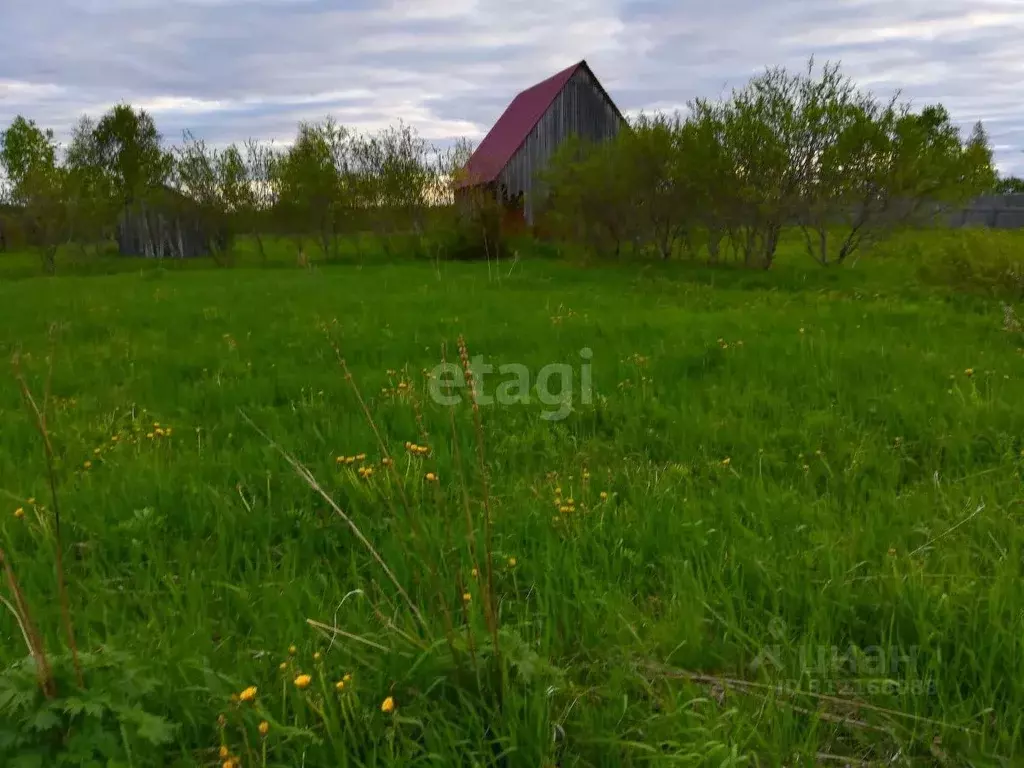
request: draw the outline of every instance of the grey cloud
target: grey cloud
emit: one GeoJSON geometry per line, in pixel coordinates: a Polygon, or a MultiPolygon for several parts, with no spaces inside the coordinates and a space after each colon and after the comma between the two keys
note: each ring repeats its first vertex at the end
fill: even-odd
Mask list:
{"type": "Polygon", "coordinates": [[[0,28],[6,48],[0,67],[0,125],[22,112],[64,135],[82,112],[96,114],[120,99],[148,107],[170,141],[187,128],[216,144],[254,137],[288,141],[298,120],[331,115],[358,128],[373,128],[404,119],[431,140],[444,142],[462,134],[480,138],[518,90],[585,57],[624,111],[681,107],[694,97],[716,97],[768,66],[803,67],[809,55],[842,62],[845,73],[883,97],[898,89],[915,103],[941,101],[966,128],[979,117],[985,121],[1003,171],[1024,173],[1024,105],[1020,98],[1019,40],[1024,38],[1024,6],[1014,0],[782,0],[766,3],[750,0],[577,0],[500,2],[493,0],[181,0],[61,0],[0,2],[0,28]]]}

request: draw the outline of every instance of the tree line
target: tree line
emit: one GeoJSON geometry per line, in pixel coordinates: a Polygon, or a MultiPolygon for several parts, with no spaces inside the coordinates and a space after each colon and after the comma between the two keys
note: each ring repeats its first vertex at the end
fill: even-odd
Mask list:
{"type": "Polygon", "coordinates": [[[450,206],[455,169],[466,162],[471,148],[465,140],[441,151],[419,138],[412,128],[403,124],[371,134],[356,133],[330,119],[300,124],[294,142],[284,147],[254,140],[217,149],[186,131],[179,144],[168,148],[149,113],[119,103],[99,119],[81,118],[66,146],[59,146],[52,132],[19,115],[0,136],[0,165],[7,179],[3,203],[8,242],[14,230],[22,243],[42,249],[51,263],[57,248],[68,243],[94,249],[116,237],[118,228],[134,215],[144,228],[141,255],[152,255],[159,245],[150,231],[149,210],[186,218],[201,230],[204,248],[216,258],[228,259],[232,240],[239,235],[251,236],[264,256],[266,235],[288,235],[301,253],[313,241],[328,255],[337,253],[342,237],[357,232],[425,232],[430,211],[450,206]]]}
{"type": "MultiPolygon", "coordinates": [[[[894,98],[885,102],[859,89],[832,63],[815,72],[813,60],[803,72],[772,68],[720,100],[693,100],[685,114],[642,115],[610,142],[590,144],[570,138],[540,174],[541,229],[551,237],[607,255],[656,254],[664,258],[703,255],[712,262],[731,258],[749,266],[770,267],[783,230],[799,230],[809,253],[822,264],[839,263],[902,226],[919,224],[982,193],[1013,188],[1014,179],[998,179],[982,124],[964,138],[941,104],[916,110],[894,98]]],[[[17,240],[40,249],[50,270],[58,247],[71,243],[86,251],[114,238],[132,221],[136,249],[146,255],[202,250],[228,263],[234,237],[248,235],[265,258],[267,236],[288,236],[300,255],[313,246],[330,258],[352,234],[371,232],[383,246],[456,257],[485,257],[502,244],[502,211],[486,194],[474,194],[470,205],[456,206],[455,185],[472,149],[465,140],[444,151],[432,146],[404,123],[369,135],[352,131],[330,119],[299,125],[294,141],[285,147],[253,140],[216,149],[187,132],[176,146],[167,147],[150,114],[120,103],[98,119],[81,118],[65,147],[32,120],[18,116],[0,136],[0,165],[7,180],[0,218],[0,245],[17,240]],[[190,228],[167,227],[167,217],[188,219],[190,228]]]]}
{"type": "Polygon", "coordinates": [[[929,105],[917,111],[894,97],[886,102],[860,89],[832,63],[815,72],[813,59],[804,71],[793,73],[781,68],[769,69],[723,99],[691,101],[686,116],[659,114],[640,117],[614,141],[596,146],[574,141],[562,146],[545,174],[553,223],[561,234],[613,255],[652,249],[663,257],[703,254],[712,262],[730,257],[750,266],[771,267],[783,229],[799,230],[808,253],[823,265],[844,262],[859,250],[901,227],[921,224],[984,193],[995,191],[999,184],[987,136],[981,122],[964,138],[942,105],[929,105]]]}

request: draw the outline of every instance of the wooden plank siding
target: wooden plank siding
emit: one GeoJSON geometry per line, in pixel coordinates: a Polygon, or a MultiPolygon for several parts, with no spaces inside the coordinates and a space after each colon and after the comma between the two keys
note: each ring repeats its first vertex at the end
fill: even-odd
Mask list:
{"type": "Polygon", "coordinates": [[[624,124],[622,116],[587,67],[581,65],[562,89],[497,178],[505,198],[513,201],[522,194],[525,219],[528,225],[534,225],[534,215],[545,195],[537,175],[543,170],[558,147],[570,136],[575,135],[587,140],[604,141],[615,137],[624,124]]]}

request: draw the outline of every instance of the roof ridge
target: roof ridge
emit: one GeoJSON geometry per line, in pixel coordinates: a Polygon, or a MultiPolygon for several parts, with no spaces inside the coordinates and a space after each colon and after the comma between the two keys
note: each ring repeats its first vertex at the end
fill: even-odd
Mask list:
{"type": "Polygon", "coordinates": [[[585,59],[581,60],[518,92],[475,150],[466,165],[466,177],[459,186],[466,186],[494,181],[528,137],[530,133],[561,91],[582,65],[590,70],[585,59]]]}

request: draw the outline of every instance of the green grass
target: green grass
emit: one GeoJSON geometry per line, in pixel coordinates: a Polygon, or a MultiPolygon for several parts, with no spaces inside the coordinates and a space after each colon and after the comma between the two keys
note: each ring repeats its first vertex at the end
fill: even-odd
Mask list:
{"type": "Polygon", "coordinates": [[[0,762],[69,750],[119,757],[111,765],[218,765],[221,739],[246,765],[495,765],[508,766],[956,764],[993,765],[1020,758],[1024,721],[1024,608],[1021,468],[1024,463],[1024,337],[1005,331],[998,301],[922,285],[896,256],[829,271],[792,255],[767,274],[661,265],[582,267],[528,259],[499,282],[481,265],[385,264],[302,270],[188,270],[10,280],[0,283],[4,357],[19,349],[34,393],[44,389],[49,324],[61,324],[53,358],[51,431],[60,457],[58,475],[70,600],[89,693],[75,692],[61,628],[45,457],[12,375],[0,385],[0,539],[59,673],[61,710],[47,718],[14,617],[0,605],[1,710],[24,743],[0,748],[0,762]],[[590,347],[595,398],[561,421],[544,420],[540,402],[480,407],[483,465],[470,408],[433,405],[422,370],[456,356],[457,335],[491,363],[579,363],[579,349],[590,347]],[[425,619],[418,623],[397,588],[344,521],[246,419],[307,467],[380,555],[425,619]],[[485,470],[499,647],[487,625],[484,549],[482,466],[485,470]],[[396,463],[390,478],[372,430],[322,328],[328,326],[396,463]],[[368,481],[335,458],[361,453],[376,470],[368,481]],[[100,699],[105,713],[87,729],[75,707],[100,699]],[[858,663],[824,663],[854,646],[868,652],[858,663]],[[405,369],[414,396],[389,393],[405,369]],[[430,457],[410,457],[405,442],[429,443],[430,457]],[[230,700],[250,684],[259,687],[254,704],[230,700]],[[477,560],[467,543],[465,490],[477,560]],[[307,618],[350,633],[329,636],[307,618]],[[301,671],[313,676],[305,691],[292,682],[301,671]],[[906,658],[876,658],[879,646],[906,658]]]}

